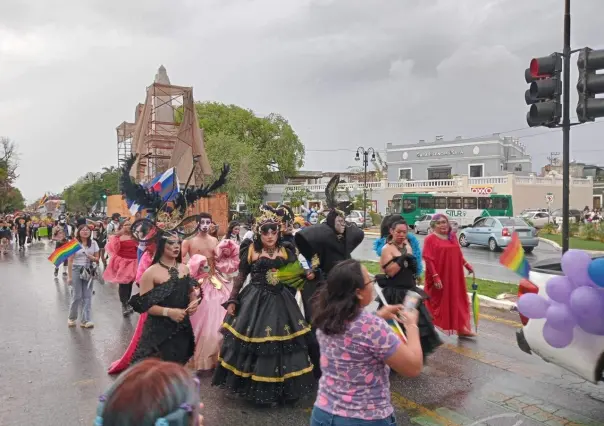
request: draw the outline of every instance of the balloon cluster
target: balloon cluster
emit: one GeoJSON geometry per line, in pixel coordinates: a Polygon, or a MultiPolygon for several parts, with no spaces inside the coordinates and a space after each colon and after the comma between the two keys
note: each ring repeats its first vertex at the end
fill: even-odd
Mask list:
{"type": "Polygon", "coordinates": [[[569,345],[573,340],[575,327],[580,327],[584,332],[604,337],[604,258],[592,260],[591,256],[586,252],[578,250],[570,250],[563,255],[561,265],[565,276],[556,276],[548,280],[546,284],[546,292],[549,299],[543,298],[537,294],[529,293],[522,295],[518,301],[518,309],[521,314],[530,319],[547,319],[543,328],[543,337],[548,344],[555,348],[563,348],[569,345]]]}

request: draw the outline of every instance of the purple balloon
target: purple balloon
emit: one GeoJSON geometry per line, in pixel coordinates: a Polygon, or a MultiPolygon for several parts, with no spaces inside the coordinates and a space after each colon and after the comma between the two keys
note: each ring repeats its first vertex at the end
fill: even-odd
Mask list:
{"type": "Polygon", "coordinates": [[[574,287],[568,277],[562,276],[555,276],[547,281],[546,287],[546,291],[549,297],[554,301],[560,303],[564,303],[568,304],[570,301],[570,296],[575,287],[574,287]]]}
{"type": "Polygon", "coordinates": [[[581,318],[587,320],[591,320],[595,321],[604,316],[604,297],[601,290],[591,287],[579,287],[572,292],[570,299],[570,307],[572,312],[577,319],[581,318]]]}
{"type": "Polygon", "coordinates": [[[543,336],[546,342],[551,346],[555,348],[563,348],[568,346],[572,342],[573,338],[573,329],[562,331],[557,330],[550,325],[549,322],[545,322],[543,329],[543,336]]]}
{"type": "Polygon", "coordinates": [[[599,258],[592,261],[588,268],[588,274],[592,281],[599,287],[604,288],[604,258],[599,258]]]}
{"type": "Polygon", "coordinates": [[[546,316],[547,322],[550,326],[556,330],[561,331],[566,331],[571,330],[576,326],[576,321],[570,309],[567,305],[559,303],[552,303],[550,307],[547,309],[546,316]]]}
{"type": "Polygon", "coordinates": [[[590,279],[588,271],[589,266],[592,261],[591,257],[587,252],[579,250],[568,250],[562,257],[561,263],[562,269],[565,274],[574,285],[576,287],[588,285],[596,286],[590,279]]]}
{"type": "Polygon", "coordinates": [[[518,299],[517,306],[519,312],[524,316],[531,319],[538,319],[545,318],[548,309],[550,305],[550,302],[537,294],[532,293],[528,293],[523,295],[518,299]]]}
{"type": "Polygon", "coordinates": [[[604,314],[600,318],[592,319],[578,318],[578,324],[581,329],[586,332],[592,334],[599,336],[604,336],[604,314]]]}

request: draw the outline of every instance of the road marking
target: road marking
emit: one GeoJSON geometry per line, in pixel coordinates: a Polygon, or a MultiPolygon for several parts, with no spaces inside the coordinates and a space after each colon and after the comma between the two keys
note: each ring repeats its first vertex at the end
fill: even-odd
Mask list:
{"type": "MultiPolygon", "coordinates": [[[[461,426],[436,412],[420,404],[414,402],[404,397],[395,391],[391,391],[391,403],[397,408],[405,411],[406,412],[412,412],[415,414],[420,414],[433,420],[444,426],[461,426]]],[[[409,415],[410,419],[411,415],[409,415]]]]}
{"type": "Polygon", "coordinates": [[[486,320],[493,322],[501,323],[504,324],[517,328],[521,328],[523,327],[521,322],[506,319],[486,314],[479,314],[479,317],[486,320]]]}

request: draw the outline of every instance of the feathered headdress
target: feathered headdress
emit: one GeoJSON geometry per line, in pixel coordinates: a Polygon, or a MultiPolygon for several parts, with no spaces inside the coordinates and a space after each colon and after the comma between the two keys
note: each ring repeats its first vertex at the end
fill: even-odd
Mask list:
{"type": "MultiPolygon", "coordinates": [[[[346,212],[339,209],[338,208],[337,193],[337,189],[340,183],[340,175],[336,173],[331,179],[326,186],[325,192],[326,200],[326,208],[323,212],[331,215],[335,214],[344,217],[346,216],[346,212]]],[[[350,204],[346,207],[350,208],[350,204]]]]}
{"type": "Polygon", "coordinates": [[[295,219],[295,215],[293,211],[290,206],[283,204],[277,207],[277,213],[281,218],[284,223],[293,223],[294,219],[295,219]]]}
{"type": "Polygon", "coordinates": [[[177,234],[183,238],[193,235],[198,231],[199,223],[196,215],[183,218],[188,206],[194,203],[201,198],[209,197],[211,193],[226,183],[226,178],[230,170],[229,166],[225,164],[218,179],[209,185],[198,188],[188,188],[188,183],[182,191],[178,188],[173,188],[177,192],[173,198],[173,209],[167,206],[168,202],[163,200],[161,194],[141,184],[134,182],[130,175],[130,171],[136,160],[136,154],[125,161],[121,169],[120,178],[120,185],[123,195],[130,201],[139,205],[141,209],[145,209],[151,218],[139,219],[132,224],[132,231],[134,238],[144,243],[156,237],[164,236],[168,234],[177,234]],[[157,232],[151,232],[154,228],[157,232]]]}

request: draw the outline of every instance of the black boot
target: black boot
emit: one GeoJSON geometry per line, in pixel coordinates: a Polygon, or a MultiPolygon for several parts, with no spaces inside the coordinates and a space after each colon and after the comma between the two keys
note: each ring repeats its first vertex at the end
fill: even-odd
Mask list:
{"type": "Polygon", "coordinates": [[[122,304],[122,313],[124,317],[128,317],[131,313],[130,309],[128,304],[122,304]]]}

